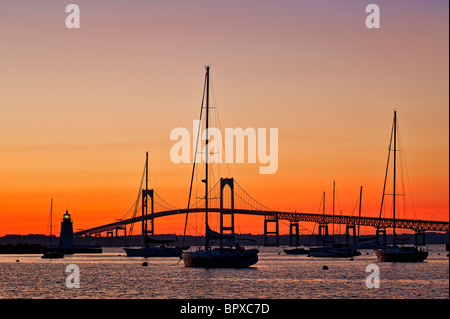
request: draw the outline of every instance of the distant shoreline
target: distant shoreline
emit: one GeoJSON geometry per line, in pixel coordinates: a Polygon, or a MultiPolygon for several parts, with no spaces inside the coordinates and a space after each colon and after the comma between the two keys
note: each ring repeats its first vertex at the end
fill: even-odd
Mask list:
{"type": "MultiPolygon", "coordinates": [[[[76,244],[87,245],[99,245],[103,247],[114,247],[137,246],[141,244],[142,235],[135,235],[131,236],[105,237],[79,237],[74,239],[76,244]]],[[[31,234],[25,235],[10,234],[0,237],[0,245],[35,244],[46,246],[50,244],[50,236],[39,234],[31,234]]],[[[449,234],[440,232],[425,232],[426,244],[445,244],[449,242],[449,234]]],[[[241,239],[244,245],[264,245],[264,234],[255,235],[251,234],[236,235],[236,238],[241,239]]],[[[318,245],[322,244],[322,238],[318,235],[299,235],[299,246],[318,245]]],[[[204,244],[204,236],[186,236],[185,241],[185,245],[200,246],[204,244]]],[[[173,234],[154,235],[154,239],[174,239],[183,240],[181,234],[177,237],[173,234]]],[[[289,235],[279,235],[279,246],[289,246],[289,235]]],[[[345,235],[335,235],[335,242],[345,243],[345,235]]],[[[409,237],[408,244],[414,244],[414,234],[405,234],[399,236],[409,237]]],[[[52,236],[52,242],[56,244],[60,238],[56,236],[52,236]]],[[[268,242],[275,243],[275,236],[270,236],[268,242]]],[[[375,236],[373,235],[363,235],[359,237],[363,239],[375,236]]],[[[387,241],[391,243],[392,235],[387,235],[387,241]]],[[[350,236],[350,243],[352,243],[352,239],[350,236]]]]}

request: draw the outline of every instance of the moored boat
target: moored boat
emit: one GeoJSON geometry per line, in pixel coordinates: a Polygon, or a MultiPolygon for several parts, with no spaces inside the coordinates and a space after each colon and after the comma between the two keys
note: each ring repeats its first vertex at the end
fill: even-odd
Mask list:
{"type": "MultiPolygon", "coordinates": [[[[201,181],[205,184],[205,244],[204,248],[196,251],[187,251],[182,253],[182,258],[186,267],[221,268],[244,268],[252,266],[258,262],[259,249],[251,249],[247,250],[237,244],[234,247],[226,248],[222,245],[223,240],[234,240],[234,235],[230,235],[220,234],[211,230],[208,224],[208,191],[208,169],[209,163],[208,159],[209,153],[209,134],[207,133],[205,141],[205,179],[201,181]],[[210,245],[210,239],[220,239],[220,248],[216,249],[212,249],[210,245]]],[[[205,83],[203,95],[206,99],[206,132],[208,133],[209,114],[209,90],[210,66],[206,65],[205,83]]],[[[189,211],[192,187],[192,182],[194,174],[192,174],[191,181],[191,187],[188,201],[187,210],[189,211]]],[[[195,168],[195,158],[194,160],[193,173],[195,168]]],[[[187,222],[188,213],[185,220],[187,222]]],[[[201,107],[203,110],[203,101],[201,107]]],[[[198,155],[196,151],[195,156],[198,155]]]]}
{"type": "Polygon", "coordinates": [[[407,246],[397,244],[400,240],[396,234],[395,229],[396,207],[396,189],[396,154],[399,150],[397,148],[397,113],[395,109],[394,114],[394,118],[392,127],[391,138],[389,146],[389,153],[388,157],[381,205],[380,214],[380,220],[381,218],[381,213],[383,209],[383,204],[385,195],[385,190],[389,167],[390,152],[393,151],[393,203],[392,207],[393,217],[393,244],[379,249],[374,249],[379,262],[423,262],[428,256],[428,250],[423,248],[420,249],[416,246],[407,246]],[[393,149],[391,149],[392,143],[393,145],[393,149]]]}
{"type": "MultiPolygon", "coordinates": [[[[43,256],[41,258],[47,259],[64,258],[64,253],[60,251],[57,251],[52,248],[44,248],[43,256]]],[[[53,199],[51,199],[50,216],[50,247],[52,247],[52,209],[53,199]]]]}
{"type": "Polygon", "coordinates": [[[284,249],[284,252],[289,255],[303,255],[311,253],[309,249],[299,248],[295,248],[291,249],[284,249]]]}

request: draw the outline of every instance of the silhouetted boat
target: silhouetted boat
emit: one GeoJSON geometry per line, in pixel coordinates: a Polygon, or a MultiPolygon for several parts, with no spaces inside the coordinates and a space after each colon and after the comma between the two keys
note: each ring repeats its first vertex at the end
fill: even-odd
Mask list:
{"type": "Polygon", "coordinates": [[[402,246],[397,244],[398,242],[395,231],[396,195],[396,157],[397,147],[396,143],[397,137],[397,115],[395,110],[394,112],[394,117],[389,147],[389,151],[386,170],[380,214],[380,220],[383,207],[386,183],[388,174],[389,164],[390,152],[393,151],[393,223],[393,244],[380,249],[374,249],[379,262],[423,262],[428,256],[428,251],[424,249],[420,249],[416,246],[402,246]],[[393,142],[393,150],[391,150],[392,140],[393,142]]]}
{"type": "Polygon", "coordinates": [[[375,250],[379,262],[421,262],[425,260],[428,256],[428,251],[420,249],[414,246],[389,246],[385,248],[375,250]]]}
{"type": "Polygon", "coordinates": [[[43,256],[40,258],[49,259],[60,258],[64,258],[64,253],[59,251],[56,251],[52,250],[52,200],[51,198],[50,217],[50,243],[49,248],[44,248],[46,251],[43,252],[43,256]]]}
{"type": "Polygon", "coordinates": [[[361,253],[357,250],[347,246],[337,247],[331,247],[333,246],[328,247],[324,246],[325,247],[320,247],[310,248],[310,251],[309,256],[316,257],[325,257],[338,258],[351,257],[361,255],[361,253]]]}
{"type": "Polygon", "coordinates": [[[44,252],[42,257],[40,258],[49,259],[60,258],[64,258],[65,254],[61,252],[55,251],[50,251],[48,252],[44,252]]]}
{"type": "Polygon", "coordinates": [[[126,248],[124,249],[128,257],[180,257],[182,252],[182,248],[178,246],[167,246],[168,243],[175,242],[172,240],[156,240],[146,236],[146,239],[144,239],[144,247],[138,248],[126,248]],[[154,246],[150,246],[150,242],[152,245],[154,246]]]}
{"type": "MultiPolygon", "coordinates": [[[[237,244],[234,247],[226,248],[222,246],[222,240],[233,240],[235,236],[221,234],[211,230],[208,224],[208,172],[209,134],[206,135],[205,150],[205,179],[201,181],[205,183],[205,244],[204,249],[200,249],[196,251],[186,252],[182,252],[182,258],[186,267],[223,268],[243,268],[252,266],[258,262],[259,249],[251,249],[247,250],[237,244]],[[210,239],[220,239],[221,243],[220,248],[212,249],[210,245],[210,239]]],[[[210,66],[206,66],[205,83],[203,97],[206,97],[206,132],[208,132],[209,124],[209,74],[210,66]]],[[[187,208],[188,212],[189,210],[193,178],[194,174],[192,174],[190,190],[187,208]]],[[[194,159],[193,173],[195,169],[195,161],[194,159]]],[[[203,108],[203,101],[201,107],[203,108]]],[[[195,156],[198,155],[196,151],[195,156]]]]}
{"type": "Polygon", "coordinates": [[[182,250],[180,248],[176,247],[168,247],[164,245],[159,245],[161,246],[154,247],[132,248],[126,248],[125,250],[128,257],[180,257],[181,255],[182,250]]]}
{"type": "MultiPolygon", "coordinates": [[[[168,244],[178,240],[159,240],[151,238],[147,235],[148,232],[147,228],[146,217],[147,213],[146,210],[147,205],[142,205],[142,234],[143,242],[142,247],[138,248],[124,248],[125,252],[128,257],[181,257],[182,249],[188,249],[188,247],[168,246],[168,244]]],[[[144,202],[144,196],[147,196],[148,190],[148,153],[147,151],[146,156],[145,172],[146,180],[145,190],[142,191],[143,200],[144,202]]]]}
{"type": "MultiPolygon", "coordinates": [[[[313,257],[323,257],[340,258],[357,256],[361,254],[357,249],[353,248],[349,245],[339,244],[335,243],[334,234],[334,229],[333,232],[333,236],[332,240],[327,240],[326,237],[328,230],[323,236],[323,245],[319,247],[311,247],[308,256],[313,257]]],[[[335,205],[335,184],[333,181],[333,215],[334,217],[335,205]]],[[[322,201],[323,203],[322,207],[324,216],[325,214],[325,192],[324,192],[322,201]]]]}
{"type": "Polygon", "coordinates": [[[310,252],[310,250],[309,249],[299,248],[295,248],[291,249],[284,249],[284,252],[289,255],[300,255],[309,254],[310,252]]]}

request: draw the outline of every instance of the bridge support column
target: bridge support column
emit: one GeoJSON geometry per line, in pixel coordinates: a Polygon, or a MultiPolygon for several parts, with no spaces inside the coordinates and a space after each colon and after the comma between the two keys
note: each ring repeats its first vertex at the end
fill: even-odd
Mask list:
{"type": "Polygon", "coordinates": [[[328,237],[328,224],[324,223],[323,224],[319,224],[319,236],[322,236],[322,239],[324,246],[326,242],[326,237],[328,237]]]}
{"type": "Polygon", "coordinates": [[[155,235],[154,234],[154,221],[153,217],[154,209],[154,196],[153,189],[149,190],[148,189],[144,189],[143,191],[142,189],[142,234],[144,241],[145,245],[147,245],[146,236],[150,235],[151,236],[155,235]],[[151,199],[151,204],[150,219],[148,216],[148,197],[152,198],[151,199]],[[149,230],[148,223],[150,221],[150,228],[149,230]]]}
{"type": "Polygon", "coordinates": [[[418,231],[416,231],[414,235],[414,245],[417,246],[422,246],[426,245],[425,232],[426,231],[420,230],[418,231]]]}
{"type": "Polygon", "coordinates": [[[114,233],[113,235],[113,230],[110,230],[106,232],[108,238],[109,237],[113,237],[114,233]]]}
{"type": "Polygon", "coordinates": [[[119,230],[123,230],[123,236],[126,237],[126,226],[122,226],[124,227],[117,227],[115,230],[115,236],[118,237],[118,234],[119,230]]]}
{"type": "MultiPolygon", "coordinates": [[[[234,178],[221,178],[220,181],[220,234],[225,234],[234,235],[234,178]],[[225,211],[223,206],[224,202],[223,191],[225,186],[229,185],[231,192],[231,210],[225,211]]],[[[222,246],[222,239],[220,242],[222,246]]]]}
{"type": "Polygon", "coordinates": [[[276,214],[275,218],[273,217],[272,216],[269,220],[267,214],[264,221],[264,246],[279,246],[279,226],[278,215],[276,214]],[[275,235],[275,244],[269,244],[268,241],[268,235],[275,235]],[[268,224],[271,223],[275,223],[275,231],[268,231],[268,224]]]}
{"type": "Polygon", "coordinates": [[[299,223],[297,222],[291,222],[290,224],[289,243],[290,246],[299,246],[299,223]],[[295,228],[295,232],[294,234],[294,230],[295,228]]]}
{"type": "Polygon", "coordinates": [[[349,237],[350,230],[352,230],[352,237],[353,245],[356,245],[356,228],[354,224],[347,224],[346,227],[346,245],[348,246],[350,244],[349,237]]]}
{"type": "Polygon", "coordinates": [[[377,229],[376,232],[376,244],[387,245],[386,229],[377,229]],[[383,235],[382,240],[383,238],[383,242],[381,244],[380,239],[380,232],[383,235]]]}

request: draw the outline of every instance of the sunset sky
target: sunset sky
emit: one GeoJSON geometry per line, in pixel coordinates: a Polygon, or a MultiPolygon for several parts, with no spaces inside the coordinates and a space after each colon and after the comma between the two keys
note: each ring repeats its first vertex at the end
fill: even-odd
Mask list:
{"type": "MultiPolygon", "coordinates": [[[[405,178],[407,210],[399,217],[449,221],[449,4],[448,0],[396,1],[268,1],[264,0],[234,1],[189,0],[169,1],[12,1],[0,0],[0,236],[11,234],[48,233],[49,200],[53,198],[54,223],[59,223],[66,208],[72,214],[75,230],[102,225],[123,217],[137,197],[147,150],[150,155],[150,185],[168,202],[181,207],[186,206],[192,165],[171,163],[169,150],[176,143],[169,138],[173,128],[184,127],[192,133],[192,122],[199,116],[206,63],[210,65],[215,101],[212,117],[219,118],[221,128],[278,128],[278,171],[271,175],[259,175],[260,163],[223,165],[220,169],[221,176],[232,176],[256,199],[273,209],[317,213],[325,190],[327,213],[331,213],[333,180],[336,184],[338,213],[352,214],[359,195],[359,187],[363,186],[363,216],[378,216],[379,212],[394,109],[398,109],[398,122],[402,144],[401,155],[406,159],[405,178]],[[365,7],[371,3],[379,4],[381,29],[367,29],[365,7]],[[80,29],[67,29],[65,6],[75,2],[80,8],[80,29]]],[[[154,223],[157,233],[183,233],[184,218],[161,218],[154,223]]],[[[263,219],[238,216],[240,232],[263,233],[263,219]]],[[[286,224],[281,224],[283,234],[290,231],[286,224]]]]}

